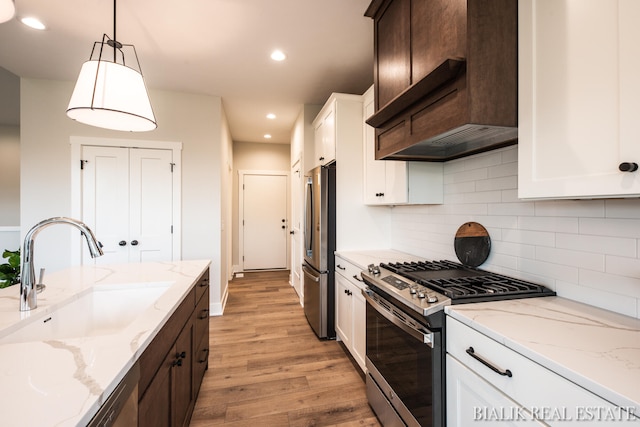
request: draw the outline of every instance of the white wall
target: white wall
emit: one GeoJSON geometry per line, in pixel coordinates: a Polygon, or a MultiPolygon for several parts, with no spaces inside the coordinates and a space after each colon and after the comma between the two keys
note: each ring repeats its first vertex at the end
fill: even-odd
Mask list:
{"type": "Polygon", "coordinates": [[[640,199],[522,201],[517,198],[517,146],[515,146],[448,162],[444,165],[445,204],[434,206],[397,207],[392,210],[391,247],[431,259],[456,259],[453,243],[456,229],[466,221],[477,221],[486,227],[492,239],[491,255],[481,268],[541,283],[553,289],[562,296],[640,319],[640,199]]]}
{"type": "MultiPolygon", "coordinates": [[[[55,216],[68,216],[71,208],[70,170],[76,166],[70,164],[70,136],[84,136],[182,142],[182,259],[211,259],[211,294],[212,312],[220,311],[222,298],[226,289],[227,261],[225,255],[227,241],[223,233],[229,214],[226,206],[229,192],[222,187],[227,182],[222,169],[231,163],[230,137],[219,97],[163,91],[150,91],[150,97],[158,123],[158,130],[141,133],[126,133],[95,128],[75,122],[67,117],[65,113],[74,83],[31,79],[21,79],[21,177],[20,223],[23,236],[30,227],[43,219],[55,216]]],[[[72,230],[67,227],[49,227],[39,234],[36,246],[36,268],[46,267],[49,272],[69,267],[71,256],[70,239],[72,230]]]]}
{"type": "Polygon", "coordinates": [[[5,226],[18,226],[20,223],[20,129],[18,125],[4,125],[0,124],[0,227],[5,226]]]}

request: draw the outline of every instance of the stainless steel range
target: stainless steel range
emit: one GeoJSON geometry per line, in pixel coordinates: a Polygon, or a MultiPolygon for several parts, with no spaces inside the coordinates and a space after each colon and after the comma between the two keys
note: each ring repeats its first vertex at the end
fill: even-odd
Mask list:
{"type": "Polygon", "coordinates": [[[404,426],[445,426],[445,325],[444,306],[455,304],[556,295],[553,291],[543,286],[450,261],[421,261],[400,263],[383,263],[378,266],[370,265],[368,271],[363,271],[362,276],[368,287],[363,293],[367,301],[366,362],[368,371],[367,380],[367,393],[370,404],[385,427],[404,426]]]}

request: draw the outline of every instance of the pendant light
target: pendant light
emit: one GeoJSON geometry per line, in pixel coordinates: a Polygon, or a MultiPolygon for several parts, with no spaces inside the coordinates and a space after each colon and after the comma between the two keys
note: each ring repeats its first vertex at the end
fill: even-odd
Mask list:
{"type": "Polygon", "coordinates": [[[13,0],[0,0],[0,23],[6,22],[12,19],[15,14],[15,5],[13,0]]]}
{"type": "Polygon", "coordinates": [[[118,42],[116,38],[116,0],[114,0],[113,39],[104,34],[102,40],[94,43],[89,60],[82,65],[67,111],[69,117],[79,122],[98,127],[123,131],[150,131],[157,127],[156,120],[149,99],[135,47],[118,42]],[[125,60],[125,52],[127,57],[129,64],[125,60]]]}

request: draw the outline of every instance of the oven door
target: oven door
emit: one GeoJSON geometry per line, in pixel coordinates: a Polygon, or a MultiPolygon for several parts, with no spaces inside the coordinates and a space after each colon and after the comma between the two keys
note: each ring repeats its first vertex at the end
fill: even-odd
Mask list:
{"type": "Polygon", "coordinates": [[[363,292],[367,301],[366,310],[366,363],[368,371],[367,380],[367,393],[370,404],[385,426],[405,425],[420,427],[439,427],[444,425],[443,391],[443,358],[440,332],[430,330],[394,305],[379,294],[368,289],[363,292]]]}

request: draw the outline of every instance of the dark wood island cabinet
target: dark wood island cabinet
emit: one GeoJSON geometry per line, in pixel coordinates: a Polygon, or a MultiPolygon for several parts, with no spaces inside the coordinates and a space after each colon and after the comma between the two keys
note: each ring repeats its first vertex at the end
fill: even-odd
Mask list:
{"type": "Polygon", "coordinates": [[[140,379],[138,385],[139,401],[138,405],[139,417],[138,427],[188,426],[204,374],[208,366],[209,340],[209,270],[207,269],[182,302],[139,359],[140,369],[140,379]]]}

